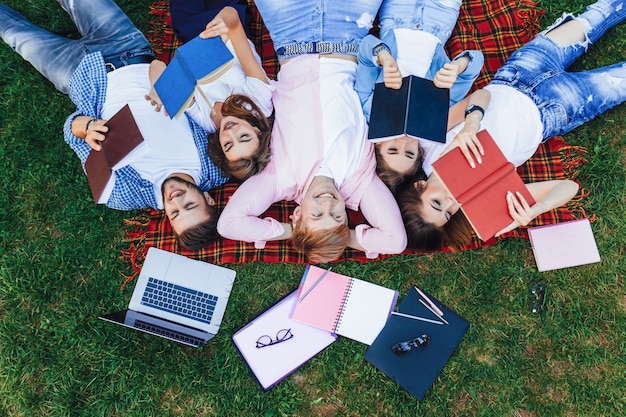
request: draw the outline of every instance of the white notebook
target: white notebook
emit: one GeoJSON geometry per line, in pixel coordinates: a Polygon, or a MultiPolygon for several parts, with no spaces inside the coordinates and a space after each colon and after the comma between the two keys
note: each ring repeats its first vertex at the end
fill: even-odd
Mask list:
{"type": "Polygon", "coordinates": [[[600,256],[594,236],[588,218],[536,227],[529,228],[528,232],[537,265],[539,271],[546,271],[600,262],[600,256]]]}

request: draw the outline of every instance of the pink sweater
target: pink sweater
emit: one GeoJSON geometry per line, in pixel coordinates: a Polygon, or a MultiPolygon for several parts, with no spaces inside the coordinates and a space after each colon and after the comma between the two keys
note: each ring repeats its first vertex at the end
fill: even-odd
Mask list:
{"type": "MultiPolygon", "coordinates": [[[[324,142],[321,121],[334,120],[353,120],[366,124],[357,98],[354,106],[341,106],[342,110],[350,113],[344,118],[335,114],[330,117],[323,112],[320,96],[319,56],[315,55],[304,55],[293,59],[282,67],[275,88],[273,100],[276,115],[272,135],[272,160],[263,171],[242,183],[230,199],[218,220],[218,230],[221,235],[230,239],[254,242],[257,248],[264,248],[265,242],[284,234],[284,228],[276,219],[258,217],[274,203],[283,200],[294,201],[299,204],[325,156],[324,142]]],[[[357,169],[349,174],[343,182],[337,186],[349,209],[361,211],[369,223],[356,226],[357,241],[365,248],[367,258],[374,258],[381,254],[393,254],[402,252],[406,246],[406,234],[398,207],[391,193],[375,173],[375,160],[373,146],[366,138],[367,129],[357,125],[354,131],[365,132],[362,137],[354,136],[354,147],[362,147],[361,152],[350,153],[361,156],[357,169]]],[[[352,88],[348,90],[339,88],[338,94],[357,94],[352,88]]],[[[324,77],[322,82],[334,82],[335,77],[324,77]]],[[[354,64],[346,61],[346,65],[354,64]]]]}

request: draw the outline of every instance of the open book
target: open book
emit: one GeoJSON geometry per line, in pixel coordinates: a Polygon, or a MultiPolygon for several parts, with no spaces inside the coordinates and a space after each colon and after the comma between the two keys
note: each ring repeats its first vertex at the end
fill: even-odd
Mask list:
{"type": "Polygon", "coordinates": [[[115,179],[113,171],[127,165],[133,160],[149,149],[139,129],[128,104],[126,104],[104,124],[110,129],[105,135],[105,140],[101,142],[102,151],[91,150],[85,164],[85,169],[92,194],[96,203],[103,204],[107,201],[100,201],[102,195],[109,195],[114,185],[115,179]]]}
{"type": "Polygon", "coordinates": [[[293,312],[292,319],[368,344],[371,344],[385,324],[388,317],[395,305],[398,295],[397,291],[355,278],[324,270],[318,267],[309,265],[306,269],[300,284],[298,292],[298,301],[293,312]]]}
{"type": "Polygon", "coordinates": [[[588,219],[581,219],[571,221],[529,228],[528,231],[536,262],[539,272],[600,262],[600,256],[590,223],[588,219]]]}
{"type": "Polygon", "coordinates": [[[445,186],[460,205],[461,209],[476,233],[481,240],[485,241],[491,238],[498,232],[510,224],[513,220],[509,213],[506,195],[508,191],[515,193],[520,192],[531,207],[535,201],[518,174],[513,164],[506,159],[493,139],[486,130],[481,130],[477,135],[484,149],[482,164],[476,164],[476,168],[472,168],[459,148],[455,148],[441,157],[432,164],[433,172],[438,175],[445,186]]]}
{"type": "Polygon", "coordinates": [[[384,83],[376,83],[373,94],[368,137],[374,143],[406,136],[414,138],[421,138],[438,142],[445,143],[446,137],[450,93],[449,89],[436,88],[432,81],[411,75],[403,78],[402,85],[399,90],[392,89],[385,87],[384,83]]]}
{"type": "Polygon", "coordinates": [[[289,318],[297,301],[297,292],[294,291],[254,319],[244,327],[234,333],[232,339],[250,369],[263,389],[267,391],[336,340],[337,335],[297,321],[289,318]]]}
{"type": "Polygon", "coordinates": [[[180,46],[176,51],[174,56],[154,85],[155,89],[165,108],[170,118],[174,118],[183,112],[190,104],[195,90],[198,83],[208,83],[218,78],[234,64],[234,57],[220,37],[204,39],[197,37],[187,43],[180,46]]]}

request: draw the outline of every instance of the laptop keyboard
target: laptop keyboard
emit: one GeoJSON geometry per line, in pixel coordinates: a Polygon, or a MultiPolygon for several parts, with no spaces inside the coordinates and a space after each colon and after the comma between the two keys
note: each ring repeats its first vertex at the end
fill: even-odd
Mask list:
{"type": "Polygon", "coordinates": [[[146,332],[158,335],[197,347],[203,344],[205,341],[201,339],[192,336],[177,332],[152,324],[139,320],[135,320],[134,324],[136,329],[142,330],[146,332]]]}
{"type": "Polygon", "coordinates": [[[148,306],[184,317],[190,318],[205,323],[210,324],[213,313],[218,300],[217,296],[210,294],[201,292],[150,277],[149,279],[141,301],[142,305],[148,306]]]}

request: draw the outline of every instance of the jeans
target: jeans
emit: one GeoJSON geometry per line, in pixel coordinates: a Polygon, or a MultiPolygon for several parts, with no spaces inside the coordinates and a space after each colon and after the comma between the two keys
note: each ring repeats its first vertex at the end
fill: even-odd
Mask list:
{"type": "Polygon", "coordinates": [[[381,39],[389,30],[404,28],[411,29],[418,29],[431,34],[438,38],[444,45],[450,36],[457,21],[461,4],[461,0],[384,0],[381,6],[379,14],[381,39]]]}
{"type": "Polygon", "coordinates": [[[106,61],[110,59],[123,62],[128,58],[140,55],[153,55],[149,42],[124,13],[112,0],[61,0],[62,7],[66,10],[76,25],[83,38],[76,40],[70,39],[51,33],[33,24],[20,14],[5,5],[0,4],[0,37],[45,77],[53,83],[58,90],[67,94],[69,90],[69,79],[85,55],[92,52],[100,51],[106,61]]]}
{"type": "MultiPolygon", "coordinates": [[[[304,0],[299,1],[289,0],[257,0],[255,3],[271,36],[276,51],[288,45],[321,42],[329,42],[339,44],[349,44],[357,46],[360,41],[370,30],[382,0],[357,0],[353,1],[325,0],[310,1],[304,0]]],[[[356,55],[356,50],[347,53],[356,55]]]]}
{"type": "Polygon", "coordinates": [[[530,97],[539,109],[544,128],[543,138],[564,134],[568,132],[626,100],[626,62],[591,70],[579,72],[566,72],[567,68],[584,53],[589,45],[597,40],[611,27],[626,19],[626,0],[602,0],[587,7],[584,13],[575,18],[586,27],[586,41],[564,46],[559,46],[545,35],[552,29],[574,17],[566,15],[514,53],[496,73],[491,83],[509,85],[530,97]]]}

